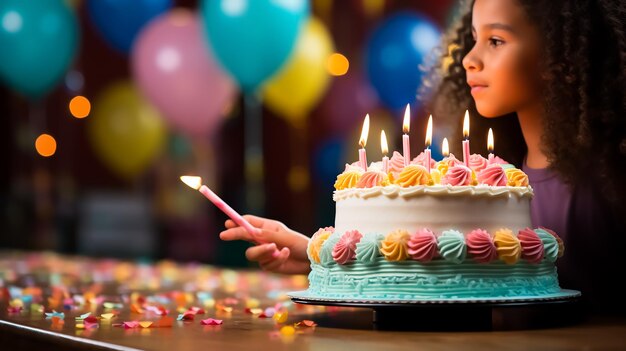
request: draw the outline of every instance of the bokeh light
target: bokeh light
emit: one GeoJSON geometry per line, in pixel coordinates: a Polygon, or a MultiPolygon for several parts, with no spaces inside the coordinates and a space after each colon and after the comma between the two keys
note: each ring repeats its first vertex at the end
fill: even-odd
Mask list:
{"type": "Polygon", "coordinates": [[[90,101],[86,97],[82,96],[77,96],[72,98],[69,104],[69,108],[72,115],[76,118],[84,118],[88,116],[90,112],[91,108],[90,101]]]}
{"type": "Polygon", "coordinates": [[[346,74],[349,68],[349,62],[347,58],[343,55],[339,53],[334,53],[329,56],[327,63],[327,68],[329,73],[334,76],[341,76],[346,74]]]}
{"type": "Polygon", "coordinates": [[[39,155],[45,157],[49,157],[55,154],[57,145],[56,140],[51,135],[47,134],[42,134],[35,140],[35,147],[39,155]]]}

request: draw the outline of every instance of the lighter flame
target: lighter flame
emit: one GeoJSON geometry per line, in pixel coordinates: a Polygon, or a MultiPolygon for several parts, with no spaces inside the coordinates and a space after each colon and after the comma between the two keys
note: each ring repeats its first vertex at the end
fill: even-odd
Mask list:
{"type": "Polygon", "coordinates": [[[410,106],[411,105],[407,104],[405,111],[403,122],[403,132],[405,133],[409,133],[410,129],[410,106]]]}
{"type": "Polygon", "coordinates": [[[369,114],[366,114],[366,116],[363,124],[362,131],[359,142],[359,145],[364,149],[366,145],[369,132],[369,127],[370,121],[369,114]]]}
{"type": "Polygon", "coordinates": [[[490,128],[488,132],[488,137],[487,148],[490,153],[492,153],[494,149],[494,139],[492,129],[490,128]]]}
{"type": "Polygon", "coordinates": [[[201,177],[195,176],[181,176],[180,179],[181,181],[190,187],[197,190],[201,187],[201,177]]]}
{"type": "Polygon", "coordinates": [[[448,157],[449,155],[449,146],[447,138],[444,138],[442,144],[442,154],[444,157],[448,157]]]}
{"type": "Polygon", "coordinates": [[[463,124],[463,135],[464,139],[468,139],[469,137],[469,114],[467,110],[466,110],[464,119],[463,124]]]}
{"type": "Polygon", "coordinates": [[[425,144],[427,148],[431,146],[432,140],[432,128],[433,130],[432,121],[432,115],[430,115],[429,118],[427,125],[427,128],[425,140],[425,144]]]}
{"type": "Polygon", "coordinates": [[[383,156],[388,154],[388,145],[386,135],[384,130],[382,130],[381,133],[381,148],[383,156]]]}

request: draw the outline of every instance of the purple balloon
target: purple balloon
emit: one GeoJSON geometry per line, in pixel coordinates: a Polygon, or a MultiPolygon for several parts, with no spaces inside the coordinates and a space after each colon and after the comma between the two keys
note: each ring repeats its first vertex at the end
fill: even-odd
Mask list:
{"type": "Polygon", "coordinates": [[[330,132],[340,135],[343,135],[351,130],[357,125],[361,125],[366,114],[372,112],[379,104],[377,94],[358,69],[354,69],[344,76],[334,78],[327,94],[320,107],[323,117],[330,132]]]}
{"type": "Polygon", "coordinates": [[[133,47],[132,54],[132,71],[140,91],[159,109],[171,126],[186,135],[205,137],[213,135],[223,119],[228,105],[232,102],[236,92],[235,84],[221,69],[216,62],[203,35],[199,16],[189,11],[178,9],[158,17],[147,25],[140,33],[133,47]]]}

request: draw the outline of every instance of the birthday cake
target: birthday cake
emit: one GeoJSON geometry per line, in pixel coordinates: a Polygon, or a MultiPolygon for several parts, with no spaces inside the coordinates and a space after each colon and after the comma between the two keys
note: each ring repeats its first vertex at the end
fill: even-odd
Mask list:
{"type": "Polygon", "coordinates": [[[534,196],[525,173],[497,157],[472,154],[467,163],[461,162],[451,154],[437,163],[423,153],[406,165],[402,155],[396,151],[384,166],[378,161],[365,169],[357,163],[350,165],[337,178],[333,199],[336,203],[335,227],[320,228],[311,238],[307,250],[311,265],[307,294],[318,298],[361,301],[402,300],[437,300],[529,298],[554,295],[560,293],[555,262],[564,252],[563,241],[552,231],[542,227],[532,228],[530,217],[530,200],[534,196]]]}

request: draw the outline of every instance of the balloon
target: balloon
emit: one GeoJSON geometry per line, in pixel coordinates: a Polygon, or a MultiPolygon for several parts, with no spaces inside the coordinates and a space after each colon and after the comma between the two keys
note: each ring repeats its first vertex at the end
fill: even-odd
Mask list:
{"type": "Polygon", "coordinates": [[[326,128],[332,133],[339,135],[344,135],[355,127],[362,125],[364,116],[378,106],[379,101],[376,93],[369,83],[363,76],[359,69],[349,71],[346,75],[334,78],[326,96],[319,107],[321,111],[320,116],[325,119],[326,128]]]}
{"type": "Polygon", "coordinates": [[[368,43],[366,51],[367,70],[369,78],[381,99],[389,108],[396,109],[400,108],[409,103],[414,102],[422,77],[420,67],[433,49],[439,44],[441,34],[435,25],[423,16],[409,13],[401,13],[393,16],[383,22],[379,27],[375,29],[368,43]]]}
{"type": "Polygon", "coordinates": [[[0,79],[6,82],[8,86],[33,99],[39,98],[55,86],[63,77],[75,55],[79,36],[77,19],[73,11],[67,6],[64,0],[44,0],[34,1],[12,0],[1,0],[0,8],[0,79]]]}
{"type": "Polygon", "coordinates": [[[326,66],[328,57],[334,52],[332,38],[322,22],[312,17],[300,35],[292,56],[279,73],[270,79],[264,87],[264,100],[270,109],[283,116],[288,120],[295,122],[303,121],[310,110],[315,106],[326,90],[330,78],[326,66]]]}
{"type": "Polygon", "coordinates": [[[252,92],[263,82],[277,72],[286,61],[294,46],[300,30],[309,14],[309,5],[307,0],[203,0],[200,9],[203,18],[205,31],[208,35],[210,43],[219,61],[246,92],[252,92]]]}
{"type": "Polygon", "coordinates": [[[131,178],[142,172],[154,159],[165,144],[166,140],[166,131],[164,123],[156,110],[143,99],[135,87],[130,82],[120,82],[109,87],[98,97],[94,104],[94,111],[88,126],[88,136],[95,151],[102,161],[118,174],[127,178],[131,178]]]}
{"type": "Polygon", "coordinates": [[[233,101],[236,91],[234,83],[218,66],[204,41],[198,16],[187,10],[172,11],[155,19],[139,34],[131,55],[133,75],[142,93],[159,109],[163,116],[172,126],[188,136],[206,136],[216,130],[229,105],[233,101]]]}
{"type": "Polygon", "coordinates": [[[342,138],[331,138],[322,142],[315,151],[313,160],[314,164],[313,170],[317,178],[323,185],[332,187],[337,176],[337,175],[343,171],[345,163],[347,163],[344,153],[345,143],[342,138]]]}
{"type": "Polygon", "coordinates": [[[129,52],[136,37],[142,27],[152,19],[160,14],[164,13],[172,7],[172,0],[89,0],[87,3],[87,11],[92,21],[100,35],[104,38],[106,42],[114,48],[124,53],[129,52]]]}

